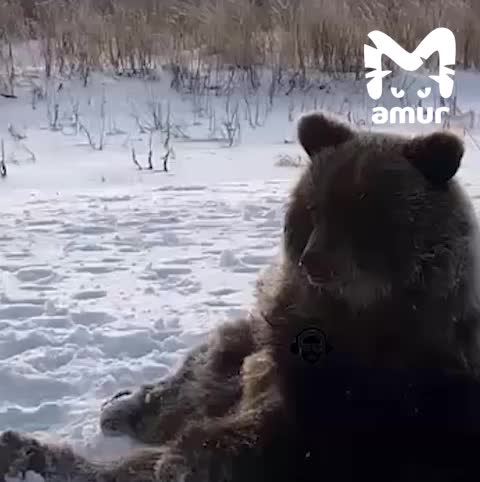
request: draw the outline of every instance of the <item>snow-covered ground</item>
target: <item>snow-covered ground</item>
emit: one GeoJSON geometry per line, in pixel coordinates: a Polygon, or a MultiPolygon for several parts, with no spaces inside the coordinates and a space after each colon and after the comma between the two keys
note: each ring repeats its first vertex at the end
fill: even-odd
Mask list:
{"type": "MultiPolygon", "coordinates": [[[[186,350],[218,323],[243,313],[250,303],[258,270],[277,252],[282,226],[283,205],[290,185],[300,170],[276,166],[279,156],[294,158],[302,153],[296,145],[283,143],[290,124],[286,115],[282,132],[270,126],[271,140],[246,142],[231,148],[218,140],[210,142],[200,120],[194,125],[190,102],[171,94],[172,116],[192,138],[195,127],[202,139],[173,139],[174,156],[169,163],[169,172],[139,171],[132,162],[131,149],[134,144],[140,164],[145,164],[149,134],[141,134],[130,112],[132,96],[138,104],[148,99],[148,92],[141,98],[144,82],[107,79],[110,86],[108,109],[122,133],[108,136],[103,151],[92,150],[83,134],[48,129],[46,99],[32,110],[29,87],[20,92],[18,99],[0,99],[0,137],[4,142],[9,176],[0,180],[2,213],[0,227],[0,430],[14,429],[64,437],[91,455],[119,453],[119,440],[105,441],[97,432],[100,403],[120,389],[160,379],[177,366],[186,350]],[[14,139],[11,128],[25,139],[14,139]]],[[[85,112],[82,122],[89,122],[95,135],[95,123],[100,121],[92,102],[103,98],[103,77],[96,88],[76,88],[85,112]]],[[[155,161],[163,155],[163,135],[154,133],[155,161]]],[[[62,98],[61,108],[68,110],[70,104],[62,98]]],[[[64,126],[71,120],[61,119],[64,126]]]]}
{"type": "MultiPolygon", "coordinates": [[[[229,115],[224,98],[196,98],[172,94],[164,83],[95,76],[87,90],[73,82],[51,84],[49,96],[32,104],[32,85],[39,82],[34,75],[18,87],[18,99],[0,99],[0,133],[7,159],[8,176],[0,181],[1,216],[0,227],[0,430],[13,429],[63,436],[91,454],[120,451],[119,441],[105,440],[97,433],[99,405],[115,391],[165,377],[180,362],[185,351],[217,324],[248,310],[257,273],[278,252],[286,194],[300,172],[298,168],[277,166],[280,157],[296,160],[304,154],[294,142],[294,119],[301,111],[324,107],[336,111],[345,104],[346,95],[337,93],[305,94],[279,99],[269,111],[267,97],[249,99],[254,120],[248,118],[247,102],[242,102],[240,140],[231,148],[221,138],[221,124],[229,115]],[[170,139],[173,150],[168,172],[139,171],[132,162],[132,147],[140,163],[145,166],[150,135],[139,128],[153,122],[151,100],[160,108],[163,122],[170,107],[170,122],[177,135],[170,139]],[[98,143],[104,121],[105,146],[100,151],[91,147],[78,125],[83,124],[98,143]],[[58,122],[51,118],[58,108],[58,122]]],[[[467,155],[460,176],[471,196],[480,197],[480,152],[467,135],[467,155]]],[[[155,166],[160,169],[166,135],[155,131],[152,138],[155,166]]],[[[465,74],[466,85],[475,85],[470,74],[465,74]]],[[[466,98],[467,109],[477,107],[466,98]]]]}

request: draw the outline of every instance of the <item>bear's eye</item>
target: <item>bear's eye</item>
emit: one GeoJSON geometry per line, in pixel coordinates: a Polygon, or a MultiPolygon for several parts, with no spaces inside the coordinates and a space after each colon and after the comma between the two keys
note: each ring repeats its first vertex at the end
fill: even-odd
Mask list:
{"type": "Polygon", "coordinates": [[[313,213],[316,209],[317,207],[315,203],[311,203],[306,206],[306,210],[310,213],[313,213]]]}

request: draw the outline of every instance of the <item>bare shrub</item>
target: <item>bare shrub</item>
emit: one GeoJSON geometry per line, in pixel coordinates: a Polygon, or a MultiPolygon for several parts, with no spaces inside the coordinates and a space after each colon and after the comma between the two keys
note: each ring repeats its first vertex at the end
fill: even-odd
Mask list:
{"type": "MultiPolygon", "coordinates": [[[[171,144],[171,140],[172,124],[170,114],[170,105],[168,105],[165,121],[165,129],[163,133],[164,137],[163,144],[164,152],[162,156],[161,155],[162,167],[161,172],[168,172],[169,168],[168,161],[176,155],[171,144]]],[[[155,133],[152,129],[149,133],[148,142],[148,151],[147,155],[146,166],[141,164],[138,159],[135,147],[132,145],[131,152],[132,163],[137,167],[138,170],[146,170],[158,172],[160,170],[155,169],[154,158],[154,137],[155,133]]]]}
{"type": "Polygon", "coordinates": [[[163,144],[165,152],[162,158],[163,166],[163,171],[168,173],[168,163],[170,158],[174,156],[174,151],[171,145],[171,136],[172,126],[171,117],[170,104],[168,104],[167,116],[166,123],[166,129],[164,142],[163,144]]]}
{"type": "Polygon", "coordinates": [[[226,100],[225,107],[225,115],[222,124],[221,134],[223,138],[227,143],[230,148],[239,140],[240,135],[241,123],[239,113],[240,102],[238,100],[234,101],[233,97],[229,95],[226,100]]]}
{"type": "Polygon", "coordinates": [[[476,0],[404,0],[400,8],[395,0],[342,0],[252,0],[240,2],[236,0],[141,0],[77,1],[64,0],[32,1],[25,11],[27,21],[23,19],[19,0],[0,0],[0,70],[7,79],[15,76],[15,52],[8,47],[23,31],[40,41],[46,78],[57,73],[61,75],[79,74],[86,86],[94,69],[109,68],[119,75],[151,77],[161,64],[168,65],[172,78],[172,87],[202,94],[206,89],[216,93],[240,81],[255,93],[266,80],[271,103],[278,90],[309,89],[315,72],[326,72],[332,75],[351,75],[357,79],[363,70],[363,46],[368,32],[374,28],[385,31],[411,51],[425,35],[437,26],[450,27],[456,34],[460,62],[466,69],[480,66],[480,3],[476,0]],[[272,74],[267,79],[261,74],[264,67],[272,74]]]}
{"type": "Polygon", "coordinates": [[[6,96],[15,97],[16,61],[14,50],[14,44],[24,38],[26,34],[25,26],[22,15],[22,10],[16,0],[0,0],[0,91],[6,96]]]}
{"type": "Polygon", "coordinates": [[[105,146],[106,130],[106,107],[107,101],[105,91],[104,91],[101,98],[100,103],[99,119],[98,130],[98,134],[96,138],[92,135],[92,131],[88,126],[84,124],[80,118],[78,113],[78,106],[74,105],[74,109],[77,109],[74,113],[74,120],[78,125],[79,132],[83,133],[87,139],[89,146],[94,150],[98,151],[102,151],[105,146]]]}
{"type": "Polygon", "coordinates": [[[0,176],[3,178],[7,176],[6,160],[5,155],[5,151],[4,140],[2,139],[0,143],[0,176]]]}
{"type": "Polygon", "coordinates": [[[51,80],[48,80],[46,90],[46,112],[49,128],[50,130],[55,131],[61,131],[62,129],[60,118],[60,113],[61,101],[59,93],[61,89],[60,85],[56,87],[51,80]]]}

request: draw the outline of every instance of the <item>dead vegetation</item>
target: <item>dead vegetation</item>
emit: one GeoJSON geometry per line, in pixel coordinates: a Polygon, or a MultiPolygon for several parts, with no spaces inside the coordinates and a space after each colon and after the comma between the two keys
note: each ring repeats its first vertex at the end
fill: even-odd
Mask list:
{"type": "Polygon", "coordinates": [[[339,1],[325,0],[150,0],[83,0],[79,2],[68,0],[0,0],[0,92],[14,96],[16,43],[32,39],[39,42],[45,77],[79,75],[86,87],[94,69],[112,69],[117,75],[153,77],[162,65],[172,71],[172,87],[192,91],[208,88],[213,92],[225,84],[221,78],[226,69],[231,77],[230,84],[241,81],[254,91],[266,80],[272,95],[277,87],[308,89],[312,71],[334,74],[350,74],[358,77],[363,70],[363,46],[368,30],[379,29],[387,32],[407,49],[413,50],[420,39],[437,26],[447,26],[456,33],[459,64],[466,68],[477,68],[480,63],[480,3],[476,0],[403,0],[400,7],[398,0],[339,1]],[[264,79],[264,71],[268,71],[268,79],[264,79]]]}

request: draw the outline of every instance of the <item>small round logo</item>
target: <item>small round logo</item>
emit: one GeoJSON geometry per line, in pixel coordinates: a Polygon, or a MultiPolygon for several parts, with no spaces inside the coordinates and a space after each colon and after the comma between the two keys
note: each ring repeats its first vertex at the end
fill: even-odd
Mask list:
{"type": "Polygon", "coordinates": [[[323,360],[333,349],[327,341],[326,335],[318,328],[309,328],[304,330],[295,337],[295,339],[291,345],[291,352],[296,355],[300,356],[304,361],[310,364],[316,364],[323,360]]]}

